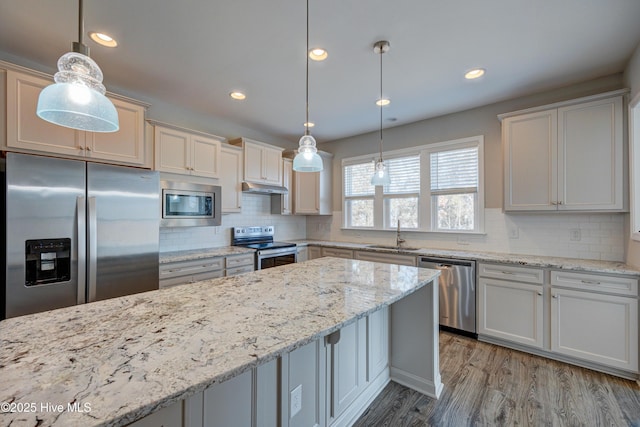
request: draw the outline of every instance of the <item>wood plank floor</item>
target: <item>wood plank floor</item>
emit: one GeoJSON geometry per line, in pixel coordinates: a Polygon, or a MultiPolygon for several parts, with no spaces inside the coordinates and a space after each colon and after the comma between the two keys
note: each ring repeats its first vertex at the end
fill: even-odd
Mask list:
{"type": "Polygon", "coordinates": [[[626,426],[640,427],[640,387],[637,383],[563,363],[485,343],[447,332],[440,332],[440,366],[444,389],[439,400],[435,400],[392,382],[380,394],[356,423],[356,427],[383,426],[626,426]]]}

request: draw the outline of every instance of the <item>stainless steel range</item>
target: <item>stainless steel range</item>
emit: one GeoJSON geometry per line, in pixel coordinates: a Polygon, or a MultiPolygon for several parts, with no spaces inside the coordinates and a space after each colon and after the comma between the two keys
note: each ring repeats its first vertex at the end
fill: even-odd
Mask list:
{"type": "Polygon", "coordinates": [[[297,248],[295,243],[279,242],[274,242],[274,226],[254,226],[250,227],[233,227],[232,245],[256,249],[256,268],[258,270],[297,262],[297,248]]]}

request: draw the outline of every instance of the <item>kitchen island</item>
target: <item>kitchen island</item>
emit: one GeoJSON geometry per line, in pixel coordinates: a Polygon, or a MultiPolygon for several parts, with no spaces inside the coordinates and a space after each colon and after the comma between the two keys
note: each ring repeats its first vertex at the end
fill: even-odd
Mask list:
{"type": "MultiPolygon", "coordinates": [[[[185,401],[246,372],[274,361],[286,360],[289,354],[313,342],[329,345],[336,332],[385,307],[390,307],[389,333],[390,357],[388,371],[390,378],[437,397],[442,389],[438,361],[437,271],[404,266],[333,258],[321,259],[134,295],[32,315],[0,321],[0,402],[4,402],[0,416],[0,425],[120,426],[136,421],[163,408],[185,401]],[[3,412],[8,408],[17,412],[3,412]]],[[[290,426],[290,415],[281,421],[290,426]]]]}

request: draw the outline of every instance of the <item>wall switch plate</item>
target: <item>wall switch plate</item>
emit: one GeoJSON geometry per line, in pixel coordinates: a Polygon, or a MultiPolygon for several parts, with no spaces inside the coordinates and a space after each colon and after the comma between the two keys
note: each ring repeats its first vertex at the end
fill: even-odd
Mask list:
{"type": "Polygon", "coordinates": [[[301,384],[291,391],[290,396],[290,418],[293,418],[297,413],[301,411],[302,405],[302,384],[301,384]]]}
{"type": "Polygon", "coordinates": [[[581,233],[581,229],[570,229],[569,231],[570,237],[570,241],[581,241],[582,234],[581,233]]]}
{"type": "Polygon", "coordinates": [[[508,235],[509,239],[518,239],[519,237],[519,227],[518,227],[514,225],[510,225],[508,231],[508,235]]]}

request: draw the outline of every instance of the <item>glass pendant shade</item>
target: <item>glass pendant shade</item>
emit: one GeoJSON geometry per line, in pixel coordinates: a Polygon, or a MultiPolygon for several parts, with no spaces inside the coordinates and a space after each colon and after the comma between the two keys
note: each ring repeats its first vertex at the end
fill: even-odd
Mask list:
{"type": "Polygon", "coordinates": [[[104,94],[105,88],[102,83],[103,75],[97,64],[89,57],[78,52],[68,52],[58,60],[58,71],[54,77],[55,83],[47,87],[40,93],[36,113],[42,119],[61,126],[92,132],[114,132],[119,130],[119,124],[118,115],[114,105],[104,94]]]}
{"type": "Polygon", "coordinates": [[[374,174],[372,176],[371,181],[371,185],[376,186],[382,186],[390,184],[390,179],[389,174],[382,160],[379,160],[376,162],[374,174]]]}
{"type": "Polygon", "coordinates": [[[294,171],[303,172],[318,172],[323,170],[323,162],[321,156],[317,153],[316,142],[312,135],[303,135],[300,140],[298,152],[294,158],[292,167],[294,171]]]}

